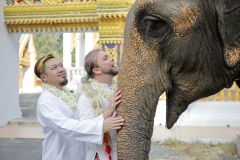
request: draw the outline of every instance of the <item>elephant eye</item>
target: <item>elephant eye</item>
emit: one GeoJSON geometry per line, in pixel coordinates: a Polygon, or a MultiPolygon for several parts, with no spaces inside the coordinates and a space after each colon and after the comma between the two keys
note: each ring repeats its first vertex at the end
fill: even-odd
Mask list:
{"type": "Polygon", "coordinates": [[[154,37],[156,36],[160,36],[158,35],[164,33],[168,27],[168,25],[166,21],[160,18],[152,17],[148,16],[143,19],[144,25],[145,34],[148,36],[154,37]]]}
{"type": "Polygon", "coordinates": [[[149,19],[145,21],[146,26],[146,30],[149,31],[155,30],[156,29],[161,26],[160,22],[159,24],[158,21],[150,20],[149,19]]]}

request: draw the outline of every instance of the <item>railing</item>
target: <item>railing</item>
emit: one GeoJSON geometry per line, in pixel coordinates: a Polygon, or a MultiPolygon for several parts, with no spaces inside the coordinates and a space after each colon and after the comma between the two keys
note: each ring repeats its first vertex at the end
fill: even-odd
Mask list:
{"type": "Polygon", "coordinates": [[[81,81],[81,78],[85,76],[86,74],[86,73],[83,67],[81,68],[77,68],[71,67],[73,68],[66,68],[68,81],[71,83],[76,83],[81,81]]]}
{"type": "MultiPolygon", "coordinates": [[[[206,98],[201,99],[198,101],[224,101],[235,102],[233,101],[238,102],[239,100],[239,89],[235,82],[234,83],[232,87],[228,89],[224,89],[217,93],[217,94],[210,96],[206,98]]],[[[166,95],[164,92],[160,98],[160,100],[166,100],[166,95]]]]}

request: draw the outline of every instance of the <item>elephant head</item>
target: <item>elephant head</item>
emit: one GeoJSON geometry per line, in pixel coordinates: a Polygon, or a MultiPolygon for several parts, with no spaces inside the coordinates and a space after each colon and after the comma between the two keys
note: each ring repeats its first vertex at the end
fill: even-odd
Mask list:
{"type": "Polygon", "coordinates": [[[122,92],[122,101],[116,112],[125,118],[125,125],[118,133],[118,159],[131,160],[143,160],[148,159],[149,152],[156,108],[159,98],[163,92],[166,92],[166,127],[171,128],[175,123],[179,117],[187,108],[189,104],[201,98],[209,96],[218,92],[222,89],[231,87],[234,81],[239,78],[240,42],[240,0],[235,0],[136,0],[128,14],[125,27],[124,40],[124,49],[120,65],[120,70],[118,78],[118,85],[122,92]]]}

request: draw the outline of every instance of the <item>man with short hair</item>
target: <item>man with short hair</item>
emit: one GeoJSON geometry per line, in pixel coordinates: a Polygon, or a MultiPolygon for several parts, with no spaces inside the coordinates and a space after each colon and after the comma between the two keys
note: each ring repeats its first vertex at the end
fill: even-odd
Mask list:
{"type": "Polygon", "coordinates": [[[103,133],[113,130],[121,128],[121,125],[123,125],[123,118],[119,117],[112,117],[108,116],[110,111],[116,109],[115,103],[119,100],[115,98],[113,103],[109,105],[107,111],[96,117],[97,121],[87,121],[81,120],[81,121],[74,119],[75,115],[77,111],[77,103],[76,96],[68,89],[64,86],[68,83],[66,71],[61,62],[55,58],[51,53],[41,58],[36,62],[34,70],[36,76],[40,78],[43,82],[43,88],[44,90],[40,96],[37,103],[37,117],[42,127],[45,138],[42,144],[43,145],[42,160],[81,160],[85,159],[86,153],[86,144],[83,142],[87,142],[97,144],[102,144],[103,133]]]}
{"type": "MultiPolygon", "coordinates": [[[[118,88],[116,90],[117,84],[116,80],[114,80],[114,76],[118,75],[118,67],[114,61],[114,59],[100,49],[95,49],[88,53],[85,58],[84,68],[87,73],[87,78],[83,79],[82,85],[82,89],[83,93],[80,97],[78,101],[78,108],[80,120],[93,120],[99,115],[106,110],[107,106],[112,103],[118,105],[121,101],[117,101],[113,102],[112,96],[117,99],[121,99],[121,92],[118,88]]],[[[116,130],[112,130],[114,131],[104,133],[103,144],[88,144],[88,148],[87,155],[85,160],[90,160],[95,158],[96,152],[101,160],[117,160],[117,147],[116,134],[116,130]]],[[[115,110],[111,110],[108,114],[112,114],[115,110]]]]}

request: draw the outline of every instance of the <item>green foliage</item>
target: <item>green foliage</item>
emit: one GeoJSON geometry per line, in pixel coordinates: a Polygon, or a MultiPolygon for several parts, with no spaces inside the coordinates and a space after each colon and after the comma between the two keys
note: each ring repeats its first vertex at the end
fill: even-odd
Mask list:
{"type": "Polygon", "coordinates": [[[52,53],[55,57],[61,61],[63,61],[63,35],[62,33],[58,33],[56,34],[34,34],[33,36],[36,49],[37,53],[37,59],[38,59],[43,56],[47,54],[52,53]]]}
{"type": "Polygon", "coordinates": [[[204,160],[215,160],[222,159],[219,157],[224,157],[224,159],[235,159],[237,156],[237,147],[236,140],[231,141],[233,142],[221,143],[215,143],[211,142],[209,143],[205,143],[197,139],[193,140],[189,143],[184,142],[175,138],[167,138],[162,142],[158,141],[152,142],[152,144],[157,145],[162,145],[168,147],[181,153],[182,153],[182,156],[178,158],[180,159],[189,160],[197,160],[195,159],[204,160]]]}
{"type": "Polygon", "coordinates": [[[221,149],[222,149],[224,154],[228,156],[230,156],[236,154],[237,154],[237,147],[236,140],[231,141],[233,142],[226,143],[221,145],[221,149]]]}

